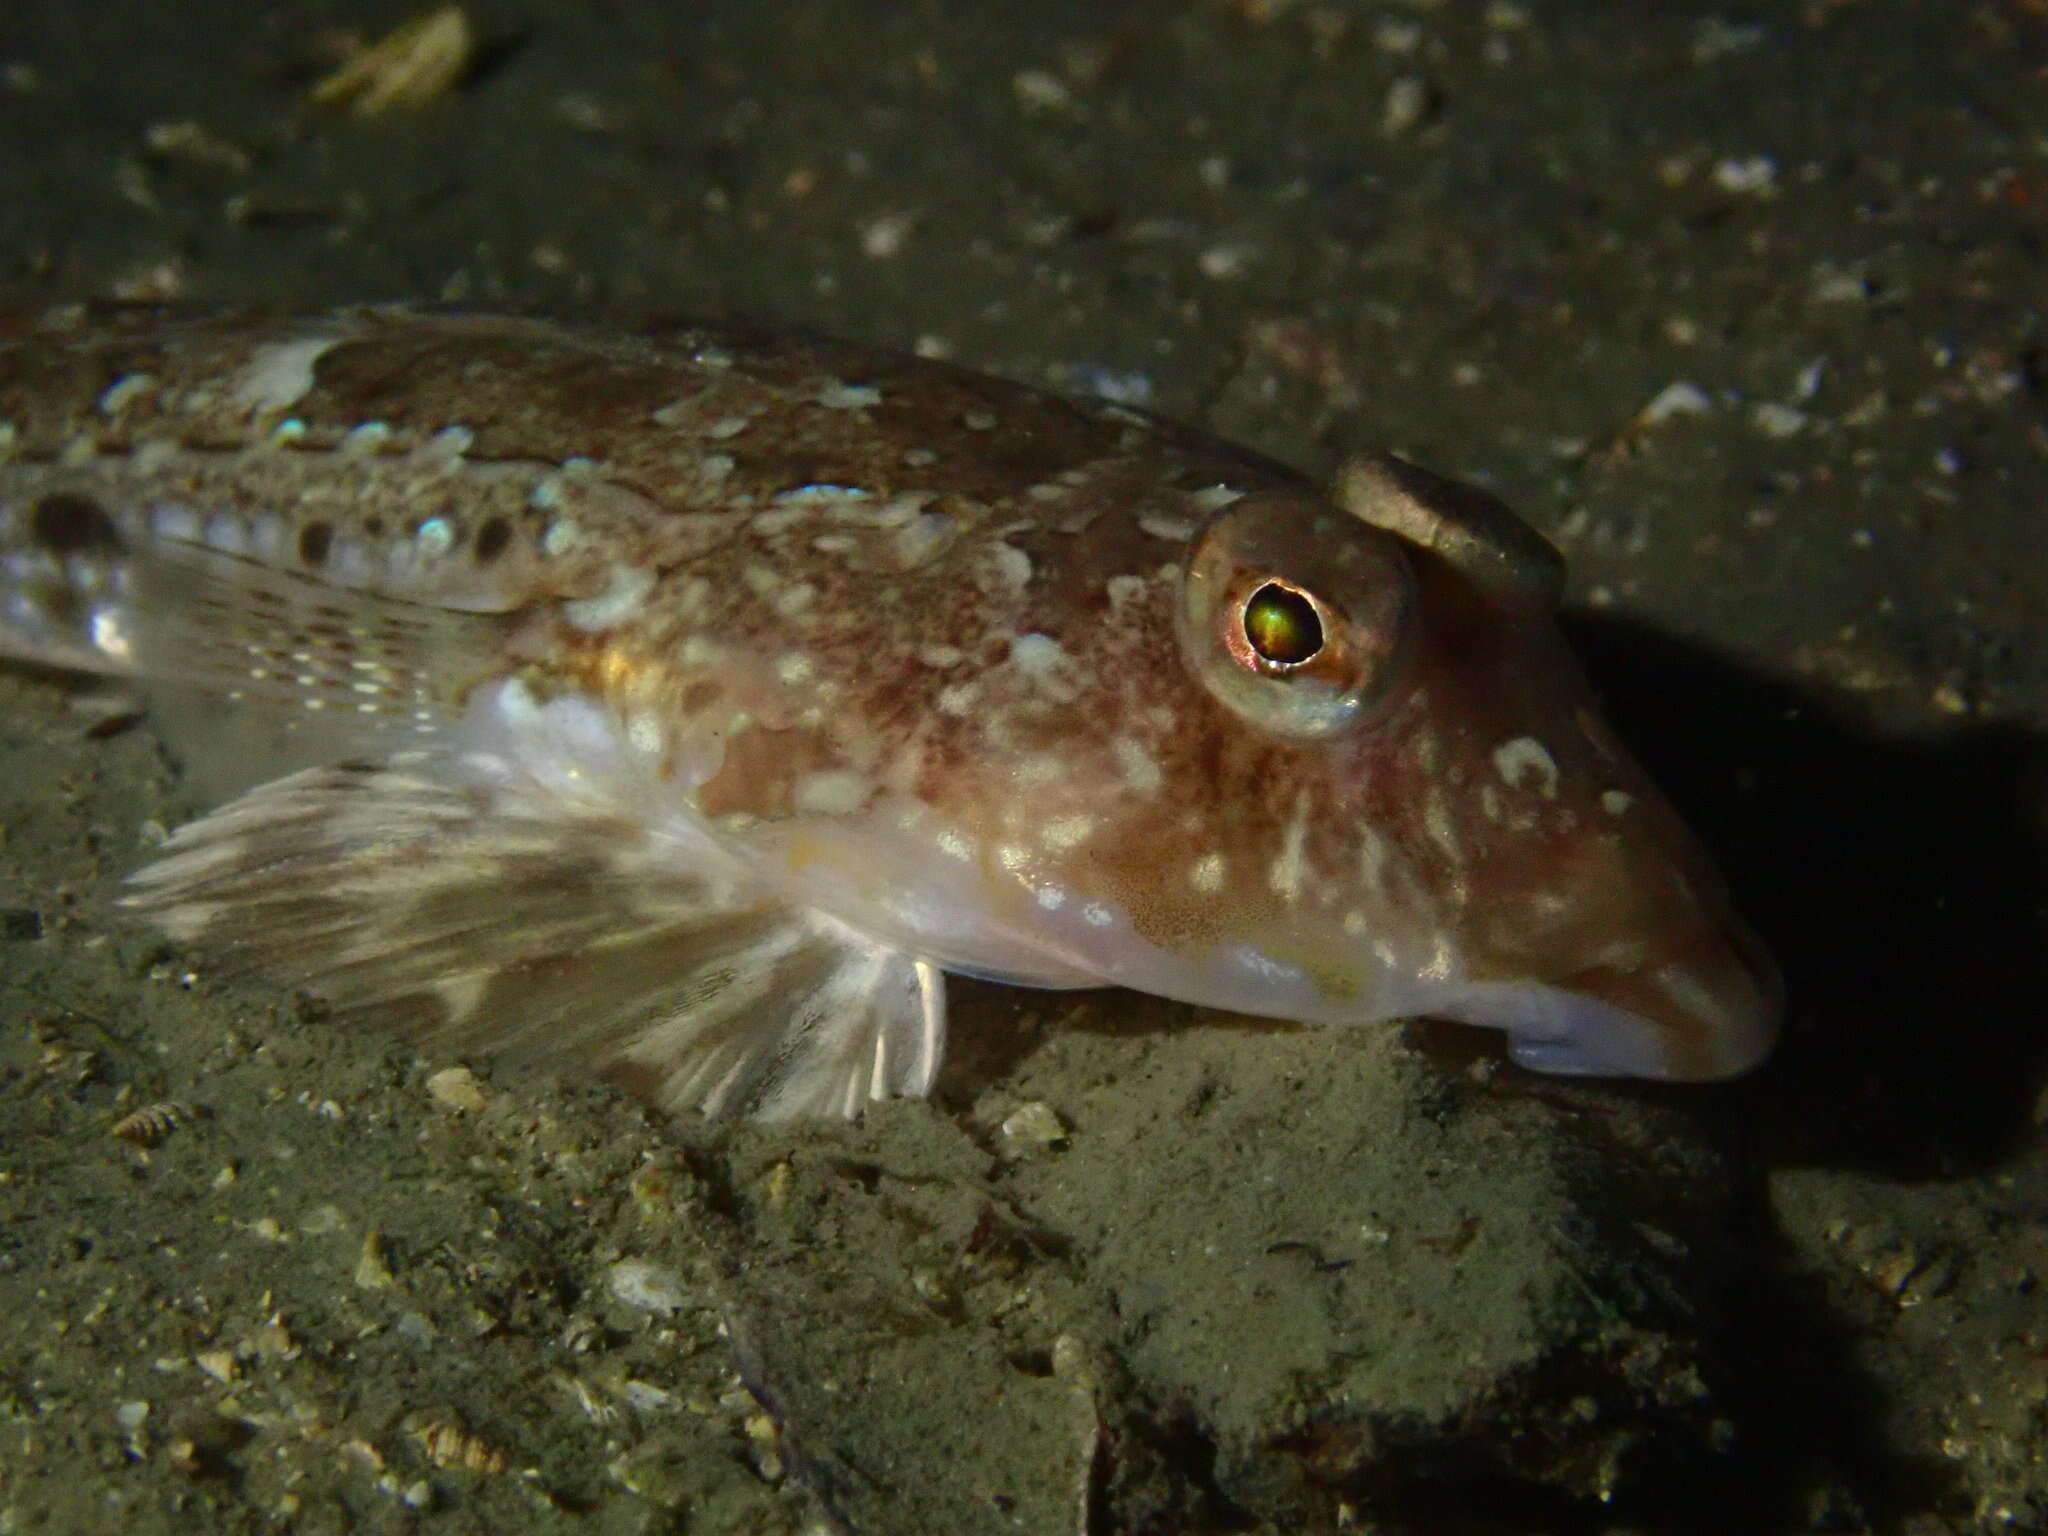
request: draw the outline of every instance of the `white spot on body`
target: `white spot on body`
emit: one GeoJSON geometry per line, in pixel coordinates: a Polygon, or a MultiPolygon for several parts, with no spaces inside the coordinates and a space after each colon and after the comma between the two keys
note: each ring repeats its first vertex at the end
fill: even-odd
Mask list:
{"type": "Polygon", "coordinates": [[[777,658],[775,669],[777,677],[786,684],[795,685],[811,680],[816,670],[810,656],[797,652],[788,652],[777,658]]]}
{"type": "Polygon", "coordinates": [[[702,622],[707,616],[711,590],[710,583],[703,577],[689,577],[682,582],[679,588],[673,588],[667,597],[671,613],[679,622],[702,622]]]}
{"type": "Polygon", "coordinates": [[[828,409],[857,409],[881,404],[882,396],[880,390],[872,386],[852,384],[835,380],[826,384],[817,397],[817,403],[828,409]]]}
{"type": "Polygon", "coordinates": [[[918,515],[891,535],[891,547],[895,561],[900,568],[910,570],[929,562],[945,549],[957,532],[952,519],[940,513],[918,515]]]}
{"type": "Polygon", "coordinates": [[[150,528],[155,537],[180,542],[197,542],[200,537],[200,518],[192,508],[180,504],[167,502],[154,504],[150,510],[150,528]]]}
{"type": "Polygon", "coordinates": [[[155,381],[152,375],[145,373],[124,374],[100,394],[96,406],[101,414],[110,417],[116,416],[136,399],[154,387],[155,381]]]}
{"type": "Polygon", "coordinates": [[[1448,937],[1438,937],[1435,942],[1429,958],[1418,970],[1419,978],[1433,982],[1448,981],[1454,973],[1453,956],[1448,937]]]}
{"type": "Polygon", "coordinates": [[[841,523],[880,528],[900,528],[911,523],[934,498],[933,492],[912,490],[879,501],[860,495],[850,495],[822,502],[826,515],[841,523]]]}
{"type": "Polygon", "coordinates": [[[772,499],[777,506],[830,507],[842,502],[871,500],[873,493],[866,488],[826,482],[812,482],[778,492],[772,499]]]}
{"type": "Polygon", "coordinates": [[[1163,775],[1157,762],[1143,744],[1129,736],[1119,736],[1112,740],[1112,750],[1127,785],[1135,791],[1148,796],[1157,793],[1163,781],[1163,775]]]}
{"type": "Polygon", "coordinates": [[[1098,406],[1098,414],[1104,419],[1121,423],[1138,430],[1132,436],[1142,440],[1142,436],[1155,430],[1154,422],[1141,412],[1114,402],[1104,402],[1098,406]]]}
{"type": "Polygon", "coordinates": [[[1073,814],[1054,818],[1041,829],[1040,840],[1042,845],[1051,851],[1066,851],[1078,846],[1091,836],[1095,828],[1095,820],[1092,816],[1073,814]]]}
{"type": "Polygon", "coordinates": [[[1441,758],[1441,741],[1435,731],[1423,728],[1417,732],[1411,743],[1410,751],[1419,771],[1426,776],[1432,776],[1437,772],[1441,758]]]}
{"type": "MultiPolygon", "coordinates": [[[[56,577],[61,569],[55,557],[42,549],[11,553],[0,561],[0,570],[13,581],[23,585],[56,577]]],[[[44,611],[39,605],[32,605],[38,614],[44,611]]]]}
{"type": "Polygon", "coordinates": [[[1033,573],[1032,561],[1025,552],[1005,542],[997,541],[990,546],[990,553],[998,579],[1014,592],[1021,592],[1029,582],[1033,573]]]}
{"type": "Polygon", "coordinates": [[[1293,814],[1283,834],[1282,848],[1268,869],[1268,884],[1274,893],[1291,902],[1300,896],[1306,876],[1305,842],[1309,805],[1307,794],[1298,795],[1293,814]]]}
{"type": "Polygon", "coordinates": [[[1192,524],[1184,519],[1148,512],[1139,517],[1138,526],[1141,531],[1154,538],[1177,543],[1186,541],[1193,532],[1192,524]]]}
{"type": "Polygon", "coordinates": [[[1440,788],[1432,787],[1426,795],[1424,803],[1424,826],[1429,837],[1454,865],[1462,862],[1462,854],[1453,820],[1445,797],[1440,788]]]}
{"type": "Polygon", "coordinates": [[[655,573],[647,568],[615,564],[612,568],[606,591],[594,597],[569,601],[562,605],[563,615],[572,626],[590,632],[602,631],[618,624],[636,612],[655,584],[655,573]]]}
{"type": "Polygon", "coordinates": [[[205,526],[204,541],[208,547],[227,554],[238,555],[247,553],[246,531],[240,518],[228,513],[218,513],[208,518],[205,526]]]}
{"type": "Polygon", "coordinates": [[[1698,978],[1675,966],[1661,966],[1652,975],[1653,983],[1682,1009],[1697,1019],[1714,1020],[1721,1010],[1713,995],[1698,978]]]}
{"type": "Polygon", "coordinates": [[[1601,792],[1599,799],[1602,810],[1611,817],[1621,817],[1634,805],[1634,797],[1623,791],[1615,789],[1609,789],[1601,792]]]}
{"type": "Polygon", "coordinates": [[[1541,742],[1530,736],[1519,736],[1503,743],[1494,750],[1492,757],[1496,772],[1510,788],[1520,789],[1528,779],[1544,798],[1555,798],[1560,775],[1554,757],[1541,742]]]}
{"type": "Polygon", "coordinates": [[[448,553],[455,543],[455,531],[453,523],[445,517],[436,516],[428,519],[419,526],[415,538],[419,553],[426,558],[436,558],[448,553]]]}
{"type": "Polygon", "coordinates": [[[136,445],[131,454],[130,462],[133,470],[138,476],[150,476],[164,471],[179,455],[182,450],[176,441],[165,438],[152,438],[136,445]]]}
{"type": "Polygon", "coordinates": [[[369,421],[357,425],[344,434],[339,444],[339,450],[346,453],[373,454],[381,452],[390,441],[393,431],[389,424],[381,421],[369,421]]]}
{"type": "Polygon", "coordinates": [[[331,547],[326,565],[328,576],[344,585],[360,586],[369,584],[372,574],[369,550],[362,541],[354,539],[337,539],[331,547]]]}
{"type": "Polygon", "coordinates": [[[103,654],[114,660],[126,663],[133,659],[132,644],[119,611],[111,608],[98,608],[91,613],[90,632],[92,644],[103,654]]]}
{"type": "Polygon", "coordinates": [[[234,402],[253,413],[288,409],[315,388],[315,367],[319,359],[343,338],[327,335],[296,339],[259,348],[249,365],[238,374],[229,389],[234,402]]]}
{"type": "Polygon", "coordinates": [[[793,798],[796,810],[803,814],[833,816],[850,814],[862,810],[875,791],[872,783],[865,775],[843,770],[825,770],[806,775],[797,782],[793,798]]]}
{"type": "Polygon", "coordinates": [[[272,513],[262,513],[251,518],[250,533],[251,546],[259,557],[277,564],[283,557],[286,535],[284,520],[272,513]]]}
{"type": "Polygon", "coordinates": [[[1194,888],[1200,892],[1212,894],[1222,889],[1227,868],[1226,861],[1220,853],[1210,852],[1197,859],[1191,869],[1190,880],[1194,888]]]}
{"type": "Polygon", "coordinates": [[[423,456],[436,459],[455,460],[467,454],[474,444],[474,432],[469,428],[459,424],[446,427],[436,432],[421,445],[420,451],[423,456]]]}
{"type": "Polygon", "coordinates": [[[1062,781],[1068,775],[1068,763],[1064,757],[1053,753],[1037,753],[1023,759],[1016,768],[1016,781],[1020,786],[1039,787],[1062,781]]]}
{"type": "Polygon", "coordinates": [[[1076,689],[1059,674],[1071,668],[1071,659],[1057,641],[1042,633],[1029,632],[1015,636],[1010,645],[1009,662],[1021,673],[1058,702],[1067,702],[1076,696],[1076,689]]]}
{"type": "Polygon", "coordinates": [[[1245,492],[1223,484],[1218,484],[1196,492],[1190,499],[1196,510],[1205,516],[1244,498],[1245,492]]]}
{"type": "Polygon", "coordinates": [[[1105,584],[1105,591],[1113,610],[1118,609],[1141,596],[1146,584],[1142,577],[1127,574],[1110,577],[1105,584]]]}

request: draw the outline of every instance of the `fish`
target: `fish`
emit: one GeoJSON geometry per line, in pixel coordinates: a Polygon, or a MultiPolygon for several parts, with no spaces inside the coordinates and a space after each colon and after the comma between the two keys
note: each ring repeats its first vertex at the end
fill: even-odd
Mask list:
{"type": "Polygon", "coordinates": [[[388,305],[297,316],[72,307],[0,321],[0,655],[133,688],[213,809],[178,829],[128,881],[121,907],[195,953],[327,1000],[332,1011],[456,1053],[510,1051],[590,1069],[670,1110],[769,1119],[857,1114],[879,1099],[927,1095],[944,1056],[948,973],[1038,988],[1123,987],[1229,1013],[1336,1026],[1432,1017],[1504,1030],[1514,1062],[1544,1072],[1710,1081],[1746,1071],[1770,1051],[1783,987],[1704,851],[1609,726],[1555,622],[1565,571],[1556,550],[1494,497],[1386,454],[1359,453],[1324,486],[1264,456],[1143,412],[791,330],[659,322],[620,326],[388,305]]]}

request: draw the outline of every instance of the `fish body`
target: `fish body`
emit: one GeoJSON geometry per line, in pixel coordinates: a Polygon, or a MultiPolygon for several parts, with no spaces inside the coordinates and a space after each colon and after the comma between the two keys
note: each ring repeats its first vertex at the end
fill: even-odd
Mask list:
{"type": "Polygon", "coordinates": [[[1507,1029],[1519,1060],[1543,1069],[1705,1079],[1745,1070],[1769,1049],[1778,983],[1688,832],[1604,724],[1552,620],[1562,570],[1549,546],[1490,498],[1390,458],[1356,460],[1326,489],[1249,452],[1108,402],[1076,402],[952,367],[805,337],[686,327],[626,333],[483,315],[368,309],[305,318],[64,315],[0,327],[0,655],[133,679],[219,808],[176,833],[126,901],[174,936],[386,1023],[465,1048],[513,1046],[588,1062],[670,1106],[767,1116],[836,1111],[929,1088],[944,1046],[946,971],[1047,987],[1121,985],[1223,1009],[1333,1025],[1433,1014],[1507,1029]]]}

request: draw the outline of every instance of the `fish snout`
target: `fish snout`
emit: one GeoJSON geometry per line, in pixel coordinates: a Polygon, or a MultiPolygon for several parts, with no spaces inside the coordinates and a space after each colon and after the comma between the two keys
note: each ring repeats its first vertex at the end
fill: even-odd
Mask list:
{"type": "Polygon", "coordinates": [[[1777,1037],[1784,996],[1781,974],[1758,939],[1737,919],[1696,921],[1660,937],[1635,963],[1594,965],[1547,986],[1530,988],[1512,1016],[1492,1019],[1510,1031],[1512,1056],[1520,1065],[1551,1073],[1630,1076],[1687,1081],[1727,1079],[1751,1070],[1768,1055],[1777,1037]]]}
{"type": "Polygon", "coordinates": [[[1503,1029],[1518,1064],[1544,1072],[1693,1081],[1730,1078],[1759,1065],[1775,1044],[1785,997],[1780,973],[1762,943],[1732,909],[1726,886],[1677,816],[1643,783],[1632,836],[1585,837],[1549,847],[1549,857],[1497,869],[1496,899],[1468,951],[1467,980],[1451,985],[1446,1017],[1503,1029]]]}

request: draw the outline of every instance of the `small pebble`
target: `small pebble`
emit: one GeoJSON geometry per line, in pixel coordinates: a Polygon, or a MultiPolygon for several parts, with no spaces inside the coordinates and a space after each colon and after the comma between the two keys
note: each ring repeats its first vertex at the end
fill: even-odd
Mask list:
{"type": "Polygon", "coordinates": [[[688,1296],[680,1276],[666,1268],[645,1260],[629,1259],[613,1264],[607,1278],[608,1288],[615,1299],[634,1309],[664,1315],[673,1314],[688,1305],[688,1296]]]}
{"type": "Polygon", "coordinates": [[[457,1066],[444,1069],[433,1074],[427,1081],[427,1088],[432,1098],[443,1107],[463,1113],[475,1114],[487,1107],[488,1100],[473,1072],[469,1068],[457,1066]]]}

